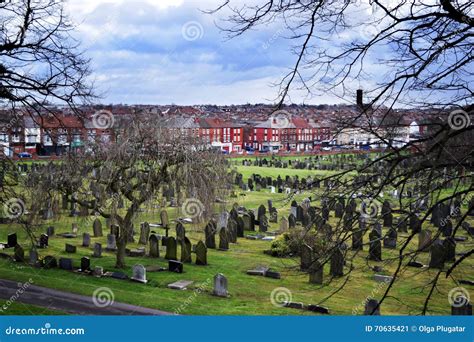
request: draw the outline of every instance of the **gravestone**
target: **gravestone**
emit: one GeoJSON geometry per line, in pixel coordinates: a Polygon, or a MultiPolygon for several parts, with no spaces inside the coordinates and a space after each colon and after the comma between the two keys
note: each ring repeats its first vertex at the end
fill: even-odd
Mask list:
{"type": "Polygon", "coordinates": [[[93,233],[94,237],[102,237],[103,235],[102,229],[102,225],[101,221],[97,218],[96,218],[93,223],[93,233]]]}
{"type": "Polygon", "coordinates": [[[39,257],[38,254],[37,250],[35,248],[31,248],[29,252],[29,261],[30,265],[36,266],[38,262],[39,257]]]}
{"type": "Polygon", "coordinates": [[[40,238],[39,239],[39,248],[47,248],[49,244],[49,236],[46,234],[41,234],[40,238]]]}
{"type": "Polygon", "coordinates": [[[139,244],[144,245],[146,245],[148,241],[150,233],[150,227],[148,222],[144,222],[140,224],[140,233],[139,244]]]}
{"type": "Polygon", "coordinates": [[[437,239],[431,243],[430,250],[430,258],[429,267],[431,268],[442,269],[444,268],[445,256],[445,246],[444,246],[442,241],[438,239],[437,239]]]}
{"type": "Polygon", "coordinates": [[[81,264],[80,271],[84,272],[85,271],[89,271],[90,269],[90,258],[86,257],[82,257],[81,260],[81,264]]]}
{"type": "Polygon", "coordinates": [[[102,249],[102,245],[100,243],[96,243],[94,244],[93,257],[99,258],[101,257],[102,249]]]}
{"type": "Polygon", "coordinates": [[[214,225],[210,222],[206,225],[205,230],[205,243],[207,247],[208,248],[215,249],[216,247],[215,236],[216,230],[214,225]]]}
{"type": "Polygon", "coordinates": [[[175,238],[173,237],[168,237],[166,247],[166,252],[165,259],[172,260],[177,260],[177,243],[175,238]]]}
{"type": "Polygon", "coordinates": [[[60,258],[59,261],[59,268],[65,270],[69,270],[69,271],[73,270],[73,262],[71,258],[60,258]]]}
{"type": "Polygon", "coordinates": [[[192,262],[191,253],[191,244],[190,240],[186,237],[185,236],[181,242],[181,262],[186,263],[190,263],[192,262]]]}
{"type": "Polygon", "coordinates": [[[228,284],[227,279],[223,274],[219,273],[214,278],[214,280],[213,295],[221,297],[228,297],[228,284]]]}
{"type": "Polygon", "coordinates": [[[363,250],[363,241],[364,231],[360,229],[357,229],[353,231],[352,236],[352,249],[355,250],[363,250]]]}
{"type": "Polygon", "coordinates": [[[244,222],[242,217],[237,217],[236,221],[237,225],[237,236],[240,237],[244,237],[244,222]]]}
{"type": "Polygon", "coordinates": [[[72,225],[71,230],[73,234],[77,234],[78,232],[78,224],[76,223],[72,223],[72,225]]]}
{"type": "Polygon", "coordinates": [[[196,265],[207,265],[207,249],[205,245],[202,241],[199,241],[196,246],[195,250],[196,258],[196,265]]]}
{"type": "Polygon", "coordinates": [[[14,248],[14,260],[17,262],[24,262],[25,260],[24,249],[18,244],[16,244],[14,248]]]}
{"type": "Polygon", "coordinates": [[[296,227],[296,217],[292,214],[290,214],[288,218],[289,229],[292,229],[296,227]]]}
{"type": "Polygon", "coordinates": [[[412,231],[412,233],[419,233],[421,230],[421,222],[417,215],[413,213],[410,216],[409,222],[410,228],[412,231]]]}
{"type": "Polygon", "coordinates": [[[166,210],[162,210],[160,214],[161,223],[162,227],[166,230],[166,236],[168,236],[169,222],[168,214],[166,210]]]}
{"type": "Polygon", "coordinates": [[[223,251],[227,251],[229,248],[229,244],[228,233],[226,229],[224,227],[220,229],[219,234],[219,250],[223,251]]]}
{"type": "Polygon", "coordinates": [[[55,234],[55,228],[52,226],[48,226],[47,229],[46,234],[49,236],[54,236],[55,234]]]}
{"type": "Polygon", "coordinates": [[[369,260],[380,261],[382,261],[382,249],[380,239],[381,237],[378,231],[374,229],[369,235],[369,241],[370,239],[369,246],[369,260]]]}
{"type": "Polygon", "coordinates": [[[229,217],[227,230],[228,234],[229,242],[232,243],[237,243],[237,225],[236,221],[229,217]]]}
{"type": "Polygon", "coordinates": [[[445,251],[445,261],[449,263],[449,262],[453,262],[455,261],[456,251],[456,242],[454,238],[451,237],[447,237],[443,242],[444,247],[445,251]]]}
{"type": "Polygon", "coordinates": [[[118,225],[112,224],[110,226],[110,234],[112,234],[116,236],[116,241],[119,237],[120,231],[120,227],[118,225]]]}
{"type": "Polygon", "coordinates": [[[175,260],[169,260],[168,265],[168,271],[176,273],[183,273],[183,263],[175,260]]]}
{"type": "Polygon", "coordinates": [[[344,255],[341,249],[340,248],[336,248],[333,253],[331,257],[330,268],[330,274],[335,277],[338,277],[343,276],[344,259],[344,255]]]}
{"type": "Polygon", "coordinates": [[[384,243],[384,247],[387,248],[391,249],[395,249],[397,244],[397,239],[398,235],[396,229],[392,228],[390,228],[387,235],[384,239],[383,241],[384,243]]]}
{"type": "Polygon", "coordinates": [[[146,284],[147,283],[146,274],[146,270],[144,266],[140,264],[139,264],[132,266],[132,275],[131,279],[134,281],[146,284]]]}
{"type": "Polygon", "coordinates": [[[45,269],[49,269],[56,268],[58,264],[57,263],[57,259],[53,256],[49,256],[48,254],[43,260],[43,266],[45,269]]]}
{"type": "Polygon", "coordinates": [[[398,232],[402,233],[406,233],[408,232],[407,227],[407,220],[405,218],[401,218],[401,216],[398,220],[397,226],[398,232]]]}
{"type": "Polygon", "coordinates": [[[244,230],[251,231],[255,230],[254,229],[254,225],[252,221],[252,217],[248,214],[244,214],[242,217],[243,222],[244,226],[244,230]]]}
{"type": "Polygon", "coordinates": [[[421,251],[427,251],[432,241],[432,232],[429,230],[421,230],[418,234],[418,250],[421,251]]]}
{"type": "Polygon", "coordinates": [[[116,251],[117,249],[116,240],[116,236],[112,234],[108,234],[107,237],[107,241],[106,250],[109,251],[116,251]]]}
{"type": "Polygon", "coordinates": [[[9,248],[12,248],[16,246],[17,244],[17,234],[15,233],[10,233],[12,234],[8,234],[7,240],[7,244],[9,248]]]}
{"type": "Polygon", "coordinates": [[[289,225],[288,220],[284,217],[282,217],[280,221],[280,226],[279,231],[280,233],[284,233],[288,231],[289,227],[289,225]]]}
{"type": "Polygon", "coordinates": [[[83,239],[82,246],[85,247],[89,247],[90,245],[90,234],[88,233],[83,233],[83,239]]]}
{"type": "Polygon", "coordinates": [[[76,246],[69,244],[65,244],[65,252],[68,253],[76,253],[77,250],[76,246]]]}
{"type": "Polygon", "coordinates": [[[324,269],[320,262],[316,260],[314,260],[311,264],[308,270],[309,276],[309,282],[313,284],[322,284],[323,282],[323,274],[324,269]]]}
{"type": "Polygon", "coordinates": [[[176,239],[178,243],[184,241],[185,235],[185,229],[182,223],[180,222],[178,222],[176,226],[176,239]]]}
{"type": "Polygon", "coordinates": [[[300,257],[300,268],[303,272],[304,271],[308,270],[311,265],[313,261],[313,250],[310,246],[305,243],[304,243],[301,248],[300,257]]]}
{"type": "Polygon", "coordinates": [[[151,234],[149,240],[149,256],[155,258],[159,258],[160,254],[159,253],[159,240],[157,235],[155,234],[151,234]]]}
{"type": "Polygon", "coordinates": [[[267,232],[268,230],[268,219],[266,215],[261,215],[259,218],[259,231],[262,232],[267,232]]]}
{"type": "Polygon", "coordinates": [[[368,299],[365,304],[364,316],[365,315],[380,315],[380,309],[379,302],[375,299],[368,299]]]}

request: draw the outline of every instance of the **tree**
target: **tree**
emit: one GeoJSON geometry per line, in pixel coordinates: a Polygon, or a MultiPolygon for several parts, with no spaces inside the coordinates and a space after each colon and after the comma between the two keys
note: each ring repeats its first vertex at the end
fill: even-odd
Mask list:
{"type": "Polygon", "coordinates": [[[62,161],[51,165],[46,172],[37,174],[35,182],[44,194],[62,195],[69,196],[70,201],[111,221],[119,227],[116,267],[125,268],[126,245],[132,240],[133,220],[146,203],[158,204],[158,196],[164,186],[171,186],[187,198],[183,207],[184,214],[196,217],[200,215],[209,217],[212,213],[213,204],[221,192],[226,190],[227,168],[225,159],[218,153],[205,147],[198,138],[184,134],[179,130],[171,130],[160,125],[156,118],[148,117],[132,117],[129,122],[123,122],[124,126],[120,128],[116,140],[112,142],[90,141],[83,153],[71,153],[62,161]]]}
{"type": "MultiPolygon", "coordinates": [[[[443,213],[434,226],[439,229],[430,241],[430,245],[446,234],[446,223],[451,220],[456,221],[447,236],[453,239],[461,234],[467,218],[472,215],[474,186],[473,177],[473,126],[472,83],[474,7],[473,1],[443,0],[436,2],[420,0],[380,1],[297,0],[259,2],[255,5],[227,0],[211,13],[227,10],[231,13],[220,27],[231,36],[235,38],[261,25],[283,25],[279,32],[294,43],[295,61],[279,84],[277,109],[281,108],[294,88],[304,88],[310,97],[329,92],[355,105],[341,115],[332,119],[336,136],[350,129],[358,130],[371,136],[376,144],[385,147],[384,153],[325,179],[333,184],[322,197],[333,198],[335,193],[346,199],[357,198],[361,210],[346,224],[341,218],[330,236],[322,262],[326,264],[335,249],[351,239],[360,217],[366,217],[371,225],[383,218],[382,206],[377,199],[382,193],[396,189],[401,194],[393,209],[404,221],[419,215],[420,224],[426,224],[439,214],[440,206],[443,213]],[[407,124],[401,122],[409,116],[416,119],[426,129],[423,135],[399,142],[407,124]],[[360,92],[354,104],[356,89],[362,83],[367,97],[365,102],[360,92]],[[357,176],[348,178],[348,172],[355,172],[357,176]]],[[[414,229],[401,245],[399,256],[393,261],[397,265],[393,278],[379,302],[384,301],[409,260],[413,260],[421,252],[409,250],[408,245],[419,232],[414,229]]],[[[474,253],[472,249],[445,269],[441,269],[428,285],[429,289],[422,311],[424,315],[428,310],[430,300],[443,274],[457,282],[455,271],[474,253]]],[[[359,253],[346,250],[346,256],[353,258],[359,253]]]]}

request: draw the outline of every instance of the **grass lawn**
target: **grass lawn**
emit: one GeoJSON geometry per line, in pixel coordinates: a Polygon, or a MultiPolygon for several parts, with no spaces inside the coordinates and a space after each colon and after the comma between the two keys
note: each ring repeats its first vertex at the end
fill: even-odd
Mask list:
{"type": "MultiPolygon", "coordinates": [[[[395,270],[398,259],[398,250],[383,249],[384,262],[367,262],[368,246],[346,263],[345,272],[349,270],[350,262],[355,267],[343,289],[335,293],[347,277],[329,280],[329,264],[325,269],[325,285],[308,284],[308,275],[298,271],[299,258],[276,258],[266,255],[262,252],[270,247],[270,242],[240,238],[237,244],[232,244],[228,252],[208,250],[208,266],[185,265],[183,274],[164,272],[147,272],[147,285],[107,278],[95,278],[57,269],[51,270],[38,269],[22,264],[0,259],[0,277],[20,281],[34,280],[34,284],[91,296],[98,287],[109,287],[114,292],[115,300],[171,312],[178,311],[183,314],[203,315],[307,315],[312,313],[293,309],[277,307],[270,300],[272,291],[284,287],[294,301],[314,304],[321,303],[329,308],[332,314],[351,315],[354,310],[362,314],[364,300],[369,296],[381,298],[386,286],[373,281],[372,265],[381,265],[384,269],[383,274],[389,275],[395,270]],[[230,298],[219,298],[211,295],[213,276],[222,272],[228,279],[230,298]],[[247,275],[246,271],[260,265],[265,265],[283,273],[280,280],[247,275]],[[178,280],[191,280],[195,282],[185,291],[167,289],[168,284],[178,280]]],[[[438,271],[429,269],[404,268],[389,298],[383,303],[381,311],[383,315],[419,314],[430,289],[429,282],[438,271]]],[[[66,213],[59,221],[46,222],[41,232],[49,225],[54,225],[57,233],[70,231],[71,224],[76,221],[79,226],[79,237],[73,240],[51,236],[49,249],[39,250],[40,256],[73,257],[75,266],[79,266],[81,256],[92,256],[92,248],[81,247],[83,231],[92,233],[92,220],[81,218],[69,218],[66,213]],[[79,246],[76,254],[66,254],[63,249],[66,242],[79,246]]],[[[229,199],[228,210],[234,201],[253,209],[271,198],[281,217],[288,215],[290,204],[284,194],[272,194],[267,190],[259,192],[237,192],[237,197],[229,199]]],[[[441,278],[429,304],[429,313],[434,315],[449,314],[448,291],[457,286],[452,280],[441,278]]],[[[245,180],[252,173],[275,176],[279,174],[283,177],[287,174],[318,175],[325,171],[317,171],[248,167],[240,166],[238,171],[244,173],[245,180]]],[[[135,264],[167,266],[167,260],[161,259],[144,258],[127,258],[128,268],[124,271],[131,276],[131,267],[135,264]]],[[[471,257],[455,272],[456,278],[474,280],[474,263],[471,257]]],[[[109,252],[103,252],[103,257],[99,259],[91,258],[92,267],[99,265],[110,271],[114,270],[115,256],[109,252]]],[[[16,226],[1,225],[0,241],[5,241],[8,233],[16,231],[23,246],[28,246],[25,233],[16,226]]],[[[203,225],[186,225],[187,235],[193,244],[204,239],[203,225]]],[[[16,303],[1,314],[11,314],[41,312],[42,309],[16,303]]],[[[140,214],[136,219],[136,228],[141,221],[159,222],[159,211],[151,209],[140,214]]],[[[457,245],[457,252],[472,249],[472,240],[457,245]]],[[[416,259],[427,265],[429,258],[429,253],[423,253],[416,259]]],[[[169,208],[170,219],[178,215],[177,208],[169,208]]],[[[105,238],[91,238],[91,243],[100,242],[105,246],[105,238]]],[[[416,250],[417,237],[409,245],[409,250],[416,250]]],[[[280,224],[270,223],[270,230],[277,230],[280,224]]],[[[296,195],[298,201],[311,194],[296,195]]],[[[399,245],[405,240],[401,233],[398,240],[399,245]]],[[[369,241],[367,232],[363,242],[369,241]]],[[[333,217],[330,222],[335,226],[336,222],[333,217]]],[[[12,255],[12,249],[5,252],[12,255]]],[[[174,236],[174,229],[169,232],[174,236]]],[[[139,245],[131,244],[132,248],[139,245]]]]}

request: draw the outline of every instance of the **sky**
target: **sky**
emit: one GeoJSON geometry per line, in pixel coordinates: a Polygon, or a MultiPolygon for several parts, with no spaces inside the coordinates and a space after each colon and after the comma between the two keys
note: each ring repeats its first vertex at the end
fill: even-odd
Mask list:
{"type": "MultiPolygon", "coordinates": [[[[214,8],[219,4],[218,0],[185,1],[179,0],[121,0],[117,1],[95,0],[69,0],[67,6],[71,18],[77,26],[75,33],[87,55],[92,61],[93,78],[104,103],[149,104],[176,104],[180,105],[207,104],[223,105],[253,103],[273,103],[279,90],[274,86],[289,70],[296,58],[290,51],[290,42],[282,36],[282,27],[267,25],[237,38],[229,39],[216,25],[226,14],[211,15],[202,12],[214,8]]],[[[307,98],[306,93],[294,90],[290,95],[293,103],[341,103],[340,99],[327,95],[307,98]]]]}

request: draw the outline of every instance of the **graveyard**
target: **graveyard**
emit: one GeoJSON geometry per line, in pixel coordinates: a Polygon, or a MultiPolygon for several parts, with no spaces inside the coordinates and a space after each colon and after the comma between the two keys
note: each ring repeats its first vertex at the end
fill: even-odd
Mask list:
{"type": "MultiPolygon", "coordinates": [[[[456,236],[450,258],[436,257],[436,251],[446,246],[439,240],[430,239],[438,229],[431,221],[424,221],[422,230],[414,219],[403,225],[396,210],[396,194],[387,194],[378,201],[392,205],[389,217],[379,215],[363,223],[358,219],[348,230],[352,232],[328,259],[321,255],[315,262],[313,255],[317,254],[318,243],[312,246],[304,244],[297,253],[284,244],[287,236],[329,229],[340,226],[349,213],[357,214],[359,205],[354,201],[324,203],[325,188],[331,185],[307,180],[327,177],[344,169],[345,157],[332,157],[317,162],[301,157],[291,159],[249,158],[232,160],[229,167],[235,178],[230,197],[214,206],[215,220],[206,222],[187,218],[171,194],[166,194],[159,205],[146,205],[134,220],[135,235],[127,247],[126,269],[115,269],[116,238],[114,225],[99,217],[80,211],[71,217],[68,203],[44,220],[37,236],[36,247],[32,253],[29,238],[23,228],[14,223],[2,223],[0,233],[0,242],[4,242],[0,262],[0,278],[23,282],[33,281],[34,285],[90,296],[99,288],[110,288],[116,301],[161,310],[174,314],[197,315],[359,315],[383,295],[395,272],[397,276],[388,296],[377,310],[384,315],[414,315],[423,310],[432,279],[436,277],[440,269],[448,267],[472,248],[473,230],[467,225],[456,236]],[[399,269],[399,248],[406,243],[406,253],[415,255],[399,269]],[[361,226],[375,225],[374,229],[356,229],[361,226]]],[[[442,315],[452,312],[446,294],[461,281],[471,287],[474,280],[474,258],[469,258],[447,278],[439,279],[435,291],[431,296],[427,314],[442,315]]],[[[58,314],[62,311],[15,302],[7,314],[58,314]]],[[[344,177],[355,177],[353,171],[344,177]]]]}

